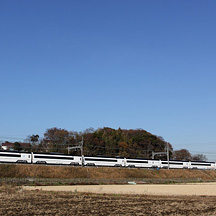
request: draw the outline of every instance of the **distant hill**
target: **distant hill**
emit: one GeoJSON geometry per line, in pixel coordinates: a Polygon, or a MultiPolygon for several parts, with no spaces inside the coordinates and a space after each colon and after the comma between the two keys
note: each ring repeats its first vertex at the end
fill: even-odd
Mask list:
{"type": "MultiPolygon", "coordinates": [[[[105,127],[104,128],[95,130],[96,131],[90,131],[86,130],[83,134],[79,134],[84,137],[84,154],[91,156],[101,155],[106,156],[115,156],[135,158],[139,157],[146,158],[151,158],[152,154],[152,151],[157,152],[165,151],[165,148],[167,144],[162,138],[152,134],[142,129],[130,130],[119,129],[117,130],[111,128],[105,127]]],[[[172,149],[171,143],[169,145],[170,149],[172,149]]],[[[166,156],[162,156],[162,158],[166,158],[166,156]]]]}

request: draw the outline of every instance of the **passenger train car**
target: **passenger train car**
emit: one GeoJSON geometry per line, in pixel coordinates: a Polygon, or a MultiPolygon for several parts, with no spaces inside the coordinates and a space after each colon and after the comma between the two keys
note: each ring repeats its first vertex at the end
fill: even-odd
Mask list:
{"type": "Polygon", "coordinates": [[[143,159],[139,158],[133,159],[128,158],[112,157],[96,156],[98,157],[88,156],[75,156],[56,153],[42,153],[28,152],[10,151],[0,150],[0,163],[19,163],[36,164],[59,165],[87,166],[96,166],[117,167],[140,168],[157,168],[168,169],[166,168],[175,169],[195,169],[212,170],[216,169],[216,162],[192,161],[179,161],[173,160],[167,161],[163,160],[143,159]]]}
{"type": "Polygon", "coordinates": [[[10,151],[6,151],[0,150],[0,163],[31,163],[32,158],[32,154],[29,152],[10,151]]]}
{"type": "Polygon", "coordinates": [[[81,165],[81,157],[79,156],[74,156],[61,154],[53,153],[52,154],[48,153],[33,153],[32,151],[31,156],[32,160],[31,163],[36,164],[43,164],[58,165],[56,164],[63,165],[81,165]]]}
{"type": "Polygon", "coordinates": [[[104,157],[100,156],[96,157],[88,156],[84,156],[83,159],[83,165],[86,166],[100,166],[117,167],[123,167],[125,164],[125,159],[123,158],[118,158],[104,157]]]}

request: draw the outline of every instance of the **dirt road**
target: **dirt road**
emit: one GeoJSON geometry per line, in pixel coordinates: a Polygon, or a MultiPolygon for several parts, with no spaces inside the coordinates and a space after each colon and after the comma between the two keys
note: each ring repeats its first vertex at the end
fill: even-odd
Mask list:
{"type": "Polygon", "coordinates": [[[148,185],[150,184],[132,185],[95,185],[73,186],[24,186],[23,189],[26,190],[31,190],[54,191],[62,191],[81,192],[109,194],[136,194],[149,195],[153,195],[180,196],[216,196],[216,183],[195,183],[193,184],[171,184],[167,185],[161,184],[148,185]]]}

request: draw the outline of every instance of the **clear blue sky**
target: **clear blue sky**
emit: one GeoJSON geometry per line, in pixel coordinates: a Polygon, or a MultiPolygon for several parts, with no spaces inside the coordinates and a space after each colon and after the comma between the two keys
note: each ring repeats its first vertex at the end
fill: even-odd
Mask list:
{"type": "Polygon", "coordinates": [[[162,1],[126,0],[105,1],[95,0],[83,0],[79,1],[71,0],[30,0],[0,0],[0,76],[1,80],[0,89],[0,140],[4,140],[4,137],[21,138],[34,134],[43,135],[47,128],[55,127],[79,131],[92,127],[96,129],[100,127],[107,127],[129,129],[143,128],[153,134],[161,136],[173,145],[174,149],[186,148],[195,153],[214,153],[207,157],[216,160],[216,84],[216,1],[185,0],[181,1],[166,0],[162,1]]]}

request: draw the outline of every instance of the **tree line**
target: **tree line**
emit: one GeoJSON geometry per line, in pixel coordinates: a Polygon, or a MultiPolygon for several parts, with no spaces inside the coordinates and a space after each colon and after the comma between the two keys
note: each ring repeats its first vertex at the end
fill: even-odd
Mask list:
{"type": "MultiPolygon", "coordinates": [[[[41,140],[38,134],[34,135],[28,136],[25,142],[29,143],[29,146],[22,147],[22,145],[17,142],[14,143],[14,150],[22,150],[38,152],[55,152],[67,154],[80,155],[80,151],[75,151],[70,147],[74,147],[81,144],[82,138],[84,141],[83,150],[83,154],[87,156],[105,156],[116,157],[141,158],[152,159],[152,152],[166,152],[168,147],[169,153],[169,158],[176,160],[200,160],[204,161],[208,159],[202,154],[195,155],[191,155],[187,149],[183,149],[174,151],[172,145],[164,140],[163,137],[154,135],[142,129],[132,129],[128,130],[119,128],[120,129],[114,129],[106,127],[97,129],[89,128],[82,132],[72,131],[68,131],[64,129],[53,127],[54,128],[47,129],[42,139],[41,140]]],[[[155,159],[162,159],[166,160],[167,157],[165,153],[161,155],[156,155],[155,159]]]]}

